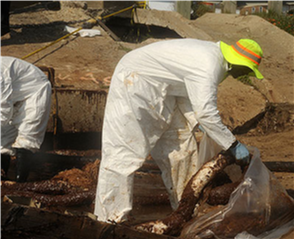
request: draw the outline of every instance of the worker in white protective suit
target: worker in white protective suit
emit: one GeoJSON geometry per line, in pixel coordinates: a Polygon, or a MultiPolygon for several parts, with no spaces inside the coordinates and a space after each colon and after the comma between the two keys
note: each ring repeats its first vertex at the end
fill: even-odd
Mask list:
{"type": "Polygon", "coordinates": [[[1,59],[1,168],[6,175],[9,168],[10,160],[10,156],[16,156],[16,182],[25,182],[29,174],[32,154],[39,149],[44,139],[50,112],[51,100],[51,84],[46,75],[37,67],[23,60],[12,57],[3,56],[1,59]]]}
{"type": "Polygon", "coordinates": [[[133,180],[135,171],[140,168],[150,153],[158,165],[162,173],[162,178],[170,196],[171,206],[176,209],[186,184],[196,171],[197,155],[197,144],[195,136],[195,130],[199,124],[204,132],[223,150],[229,150],[235,157],[238,162],[247,164],[249,160],[249,153],[245,145],[237,141],[235,137],[223,123],[217,109],[217,92],[218,84],[229,74],[236,78],[242,75],[251,74],[262,80],[262,76],[258,69],[263,52],[260,47],[255,41],[248,39],[241,39],[235,45],[230,46],[221,41],[217,43],[192,39],[177,39],[154,43],[132,51],[124,56],[118,64],[112,78],[105,111],[102,138],[102,160],[100,166],[95,206],[95,212],[99,221],[112,222],[124,222],[132,208],[133,180]]]}

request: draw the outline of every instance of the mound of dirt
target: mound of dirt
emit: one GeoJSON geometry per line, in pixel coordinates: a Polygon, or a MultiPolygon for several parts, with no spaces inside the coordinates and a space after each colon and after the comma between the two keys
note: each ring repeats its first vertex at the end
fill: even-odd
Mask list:
{"type": "Polygon", "coordinates": [[[294,67],[293,63],[294,59],[294,45],[293,36],[270,23],[260,17],[251,15],[245,16],[230,14],[215,14],[209,13],[194,21],[193,21],[192,25],[201,29],[211,36],[214,40],[222,40],[228,44],[232,44],[242,38],[249,38],[258,42],[263,50],[264,56],[260,66],[260,70],[265,78],[259,86],[265,95],[273,95],[269,96],[267,100],[274,102],[287,102],[292,103],[294,102],[293,91],[293,75],[294,67]],[[272,91],[270,94],[266,91],[272,91]]]}

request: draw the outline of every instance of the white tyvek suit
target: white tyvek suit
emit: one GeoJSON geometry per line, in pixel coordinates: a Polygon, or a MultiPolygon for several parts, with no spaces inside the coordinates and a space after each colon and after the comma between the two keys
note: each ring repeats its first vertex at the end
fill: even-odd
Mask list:
{"type": "Polygon", "coordinates": [[[51,98],[51,85],[46,75],[37,67],[25,61],[12,57],[1,57],[1,154],[8,154],[12,155],[15,153],[13,148],[24,148],[32,151],[33,152],[39,149],[43,141],[46,130],[50,112],[51,98]]]}
{"type": "Polygon", "coordinates": [[[227,150],[236,139],[222,122],[217,109],[217,86],[225,77],[227,70],[227,63],[222,54],[218,43],[209,42],[191,39],[180,39],[178,40],[162,41],[134,50],[123,57],[116,67],[111,83],[105,112],[102,141],[102,159],[99,175],[95,206],[95,213],[100,221],[111,221],[122,222],[132,208],[133,180],[134,172],[141,167],[150,152],[162,171],[162,178],[169,193],[173,208],[176,208],[186,183],[196,171],[197,149],[196,139],[194,137],[193,130],[197,123],[200,123],[207,133],[222,149],[227,150]]]}

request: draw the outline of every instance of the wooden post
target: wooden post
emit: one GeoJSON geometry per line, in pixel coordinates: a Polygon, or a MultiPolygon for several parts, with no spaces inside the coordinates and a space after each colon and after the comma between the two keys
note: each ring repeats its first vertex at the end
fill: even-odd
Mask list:
{"type": "Polygon", "coordinates": [[[177,1],[176,10],[179,13],[184,17],[190,20],[191,10],[191,1],[177,1]]]}
{"type": "Polygon", "coordinates": [[[222,13],[229,13],[236,14],[237,2],[238,1],[223,1],[223,9],[222,13]]]}
{"type": "Polygon", "coordinates": [[[268,1],[268,10],[272,11],[278,14],[281,14],[282,12],[283,5],[283,1],[279,0],[277,1],[268,1]]]}

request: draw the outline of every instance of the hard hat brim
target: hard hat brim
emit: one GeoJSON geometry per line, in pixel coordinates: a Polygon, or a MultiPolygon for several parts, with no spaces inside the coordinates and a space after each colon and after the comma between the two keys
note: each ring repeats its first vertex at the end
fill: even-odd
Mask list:
{"type": "Polygon", "coordinates": [[[256,78],[261,79],[265,78],[263,76],[258,69],[256,64],[239,55],[231,46],[221,41],[220,44],[221,50],[226,60],[230,63],[234,65],[240,65],[248,67],[255,73],[256,78]]]}

